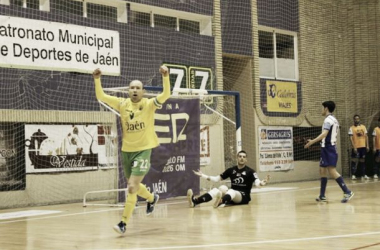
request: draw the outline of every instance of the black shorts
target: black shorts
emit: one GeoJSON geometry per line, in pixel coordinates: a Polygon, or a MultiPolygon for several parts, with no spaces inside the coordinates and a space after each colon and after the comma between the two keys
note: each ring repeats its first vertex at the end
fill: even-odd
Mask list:
{"type": "Polygon", "coordinates": [[[241,191],[235,190],[236,192],[240,192],[242,196],[242,201],[240,203],[236,203],[231,200],[228,204],[233,205],[242,205],[247,204],[249,203],[251,199],[250,198],[250,193],[248,193],[241,191]]]}
{"type": "Polygon", "coordinates": [[[367,149],[364,147],[362,148],[357,148],[357,152],[356,155],[354,151],[352,148],[351,157],[352,158],[365,159],[365,157],[367,153],[367,149]]]}
{"type": "Polygon", "coordinates": [[[376,150],[375,154],[375,158],[380,158],[380,150],[376,150]]]}

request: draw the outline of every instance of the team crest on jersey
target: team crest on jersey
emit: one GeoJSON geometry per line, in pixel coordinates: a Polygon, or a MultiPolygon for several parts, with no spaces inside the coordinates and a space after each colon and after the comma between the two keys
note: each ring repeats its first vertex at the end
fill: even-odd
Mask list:
{"type": "Polygon", "coordinates": [[[138,163],[138,161],[133,161],[132,164],[132,168],[137,167],[138,163]]]}
{"type": "Polygon", "coordinates": [[[236,174],[237,178],[238,177],[242,175],[239,173],[236,174]]]}
{"type": "Polygon", "coordinates": [[[356,133],[357,136],[360,137],[364,136],[364,134],[365,134],[363,129],[358,129],[356,133]]]}
{"type": "Polygon", "coordinates": [[[242,175],[246,175],[246,171],[244,171],[243,170],[242,175]]]}
{"type": "Polygon", "coordinates": [[[240,184],[244,183],[244,179],[241,177],[237,178],[236,178],[233,180],[235,184],[240,184]]]}
{"type": "Polygon", "coordinates": [[[234,169],[232,174],[235,174],[236,172],[234,169]]]}
{"type": "Polygon", "coordinates": [[[131,121],[134,117],[134,113],[133,110],[126,109],[126,112],[130,113],[129,114],[130,119],[131,121]]]}

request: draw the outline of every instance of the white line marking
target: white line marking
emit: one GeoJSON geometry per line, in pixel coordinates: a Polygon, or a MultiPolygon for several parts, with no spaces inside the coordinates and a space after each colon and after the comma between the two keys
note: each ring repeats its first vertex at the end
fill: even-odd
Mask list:
{"type": "MultiPolygon", "coordinates": [[[[100,213],[105,212],[120,210],[125,209],[123,208],[117,208],[113,209],[101,210],[95,211],[85,212],[66,214],[54,216],[52,216],[33,218],[25,219],[0,222],[0,224],[6,224],[20,222],[24,221],[39,220],[55,218],[64,217],[74,216],[86,214],[100,213]]],[[[319,187],[310,187],[312,188],[294,189],[290,189],[279,191],[263,192],[253,193],[256,194],[260,194],[258,195],[265,194],[274,194],[291,191],[301,191],[308,190],[319,189],[319,187]]],[[[380,183],[380,182],[369,182],[365,183],[349,183],[350,186],[360,185],[367,184],[373,184],[380,183]]],[[[178,204],[187,203],[187,201],[182,201],[184,202],[177,202],[161,204],[160,204],[156,206],[165,205],[173,205],[178,204]]],[[[330,188],[337,188],[340,186],[336,185],[335,186],[327,187],[330,188]]],[[[137,207],[136,209],[143,208],[141,207],[137,207]]]]}
{"type": "MultiPolygon", "coordinates": [[[[113,209],[110,209],[94,211],[84,212],[75,213],[58,215],[54,216],[41,217],[37,218],[32,218],[16,220],[1,222],[0,223],[1,224],[7,224],[19,222],[37,220],[50,219],[54,218],[65,217],[80,215],[89,214],[99,213],[113,211],[122,210],[125,208],[117,208],[113,209]]],[[[171,203],[159,204],[156,206],[169,205],[173,205],[178,204],[187,203],[187,201],[184,201],[180,202],[175,202],[171,203]]],[[[138,209],[144,208],[145,210],[145,207],[139,206],[141,207],[136,207],[135,210],[138,209]]]]}
{"type": "MultiPolygon", "coordinates": [[[[202,248],[220,247],[229,246],[233,246],[252,245],[278,243],[297,242],[301,241],[320,240],[330,239],[343,238],[358,237],[363,236],[380,234],[380,230],[376,232],[372,232],[360,233],[341,235],[330,236],[326,236],[307,238],[296,238],[292,239],[274,240],[265,240],[261,241],[243,242],[227,243],[213,244],[197,245],[179,246],[158,247],[150,248],[152,247],[146,248],[132,248],[128,250],[150,250],[157,249],[155,250],[166,249],[179,249],[202,248]]],[[[106,249],[109,250],[125,250],[125,248],[121,249],[106,249]]],[[[105,250],[103,249],[97,249],[100,250],[105,250]]]]}
{"type": "Polygon", "coordinates": [[[265,192],[282,191],[294,189],[299,189],[296,187],[263,187],[261,188],[253,188],[251,191],[251,193],[261,193],[265,192]]]}
{"type": "MultiPolygon", "coordinates": [[[[318,187],[303,188],[299,188],[287,190],[282,190],[266,192],[260,192],[252,193],[252,189],[251,191],[251,194],[270,194],[274,194],[281,193],[289,191],[300,191],[320,189],[320,186],[316,186],[318,187]]],[[[347,183],[346,181],[346,185],[352,187],[350,186],[355,186],[369,184],[376,184],[380,183],[380,182],[375,181],[377,182],[356,183],[347,183]]],[[[335,183],[335,185],[328,186],[327,188],[340,188],[340,186],[335,183]]],[[[332,180],[330,181],[334,181],[336,180],[332,180]]]]}
{"type": "Polygon", "coordinates": [[[0,220],[12,219],[17,218],[33,216],[36,216],[50,214],[61,213],[61,211],[45,210],[26,210],[24,211],[13,212],[5,213],[0,213],[0,220]]]}

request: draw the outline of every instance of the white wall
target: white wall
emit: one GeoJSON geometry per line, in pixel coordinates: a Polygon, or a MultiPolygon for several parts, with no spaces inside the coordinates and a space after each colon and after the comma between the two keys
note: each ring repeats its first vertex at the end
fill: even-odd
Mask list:
{"type": "MultiPolygon", "coordinates": [[[[81,202],[85,193],[89,191],[114,189],[117,188],[116,177],[116,169],[111,169],[107,170],[102,170],[81,172],[52,174],[26,174],[26,186],[25,190],[19,191],[0,192],[0,209],[6,208],[32,206],[53,204],[75,202],[81,202]]],[[[116,199],[116,193],[103,193],[90,196],[89,199],[109,199],[111,198],[116,199]]]]}
{"type": "MultiPolygon", "coordinates": [[[[223,120],[219,119],[215,125],[208,125],[210,128],[210,155],[211,161],[210,165],[206,166],[201,166],[201,170],[204,174],[214,176],[220,175],[225,169],[224,162],[224,151],[223,128],[223,120]]],[[[202,178],[201,177],[200,184],[200,188],[204,190],[208,190],[213,187],[217,187],[221,184],[208,181],[202,178]]],[[[229,167],[231,166],[226,166],[229,167]]]]}

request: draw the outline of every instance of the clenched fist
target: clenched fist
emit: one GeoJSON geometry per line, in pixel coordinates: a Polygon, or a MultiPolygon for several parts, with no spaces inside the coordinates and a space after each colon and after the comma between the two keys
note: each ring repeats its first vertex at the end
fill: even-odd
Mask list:
{"type": "Polygon", "coordinates": [[[95,79],[99,79],[102,73],[100,69],[98,68],[97,70],[96,68],[93,72],[93,78],[95,79]]]}
{"type": "Polygon", "coordinates": [[[159,71],[162,75],[162,76],[166,77],[169,76],[169,70],[166,66],[162,65],[159,70],[159,71]]]}

